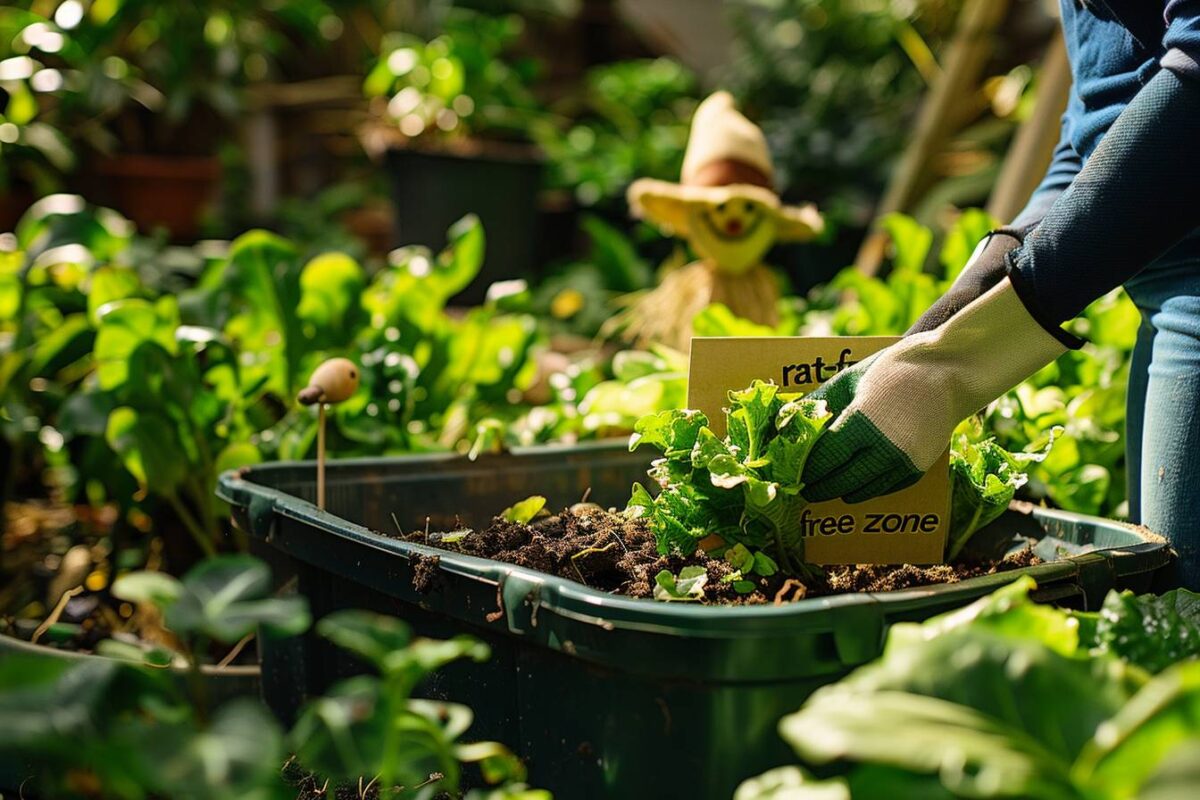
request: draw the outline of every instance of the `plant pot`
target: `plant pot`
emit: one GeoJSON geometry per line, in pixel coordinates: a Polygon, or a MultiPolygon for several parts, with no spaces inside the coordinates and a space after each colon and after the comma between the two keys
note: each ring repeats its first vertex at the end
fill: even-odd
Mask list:
{"type": "MultiPolygon", "coordinates": [[[[205,677],[207,696],[215,708],[227,701],[241,697],[253,696],[261,691],[261,670],[257,665],[220,667],[205,665],[200,668],[205,677]]],[[[23,654],[72,661],[84,659],[107,659],[106,656],[59,649],[0,634],[0,659],[23,654]]],[[[0,788],[16,792],[30,776],[31,768],[27,765],[0,759],[0,788]]],[[[172,668],[173,672],[181,688],[185,686],[187,679],[187,670],[172,668]]]]}
{"type": "Polygon", "coordinates": [[[427,246],[435,252],[445,246],[447,229],[468,213],[475,213],[482,222],[487,239],[483,268],[473,283],[453,300],[460,304],[482,303],[488,286],[494,281],[537,276],[538,198],[541,187],[542,163],[530,150],[469,155],[392,148],[386,151],[384,165],[393,189],[395,212],[394,242],[398,246],[414,244],[427,246]]]}
{"type": "Polygon", "coordinates": [[[94,168],[98,182],[95,197],[97,201],[114,208],[132,220],[140,231],[148,233],[158,228],[165,229],[173,241],[193,240],[199,235],[201,217],[208,207],[215,201],[221,177],[220,160],[214,156],[181,156],[121,155],[97,163],[94,168]]]}
{"type": "MultiPolygon", "coordinates": [[[[1007,573],[907,591],[814,598],[780,606],[715,607],[622,598],[528,569],[400,541],[377,533],[430,517],[434,526],[479,526],[513,501],[537,493],[557,508],[576,502],[590,487],[591,499],[605,506],[625,503],[632,481],[645,477],[646,458],[614,444],[588,446],[532,448],[515,455],[483,457],[474,462],[450,454],[333,462],[327,473],[327,512],[314,507],[314,464],[307,462],[263,465],[221,475],[217,494],[231,504],[235,524],[288,560],[316,618],[341,608],[367,608],[401,617],[420,635],[443,638],[467,632],[490,644],[493,658],[485,664],[455,664],[440,672],[424,692],[431,697],[466,703],[476,711],[472,736],[506,742],[528,761],[531,783],[568,798],[655,797],[728,798],[741,780],[788,759],[775,723],[813,692],[877,656],[891,622],[922,619],[964,605],[1025,573],[1038,580],[1038,598],[1094,609],[1111,587],[1146,590],[1171,558],[1163,540],[1141,529],[1105,520],[1025,507],[998,524],[1044,542],[1055,558],[1052,540],[1095,545],[1092,552],[1007,573]],[[432,587],[423,593],[414,587],[414,560],[427,570],[437,555],[432,587]]],[[[291,720],[302,703],[356,670],[353,661],[313,634],[283,642],[261,641],[264,698],[281,719],[291,720]]]]}

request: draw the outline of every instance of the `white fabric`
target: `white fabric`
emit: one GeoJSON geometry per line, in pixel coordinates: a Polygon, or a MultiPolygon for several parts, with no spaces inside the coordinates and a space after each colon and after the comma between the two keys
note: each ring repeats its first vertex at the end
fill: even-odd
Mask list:
{"type": "Polygon", "coordinates": [[[701,102],[694,114],[682,168],[683,183],[691,183],[701,168],[714,161],[728,159],[744,162],[758,169],[772,182],[774,175],[773,164],[765,137],[761,129],[737,110],[732,95],[720,90],[701,102]]]}
{"type": "Polygon", "coordinates": [[[859,410],[922,471],[929,469],[944,451],[956,424],[1064,353],[1067,348],[1049,333],[1030,315],[1007,277],[940,326],[929,331],[911,335],[882,352],[861,379],[846,415],[859,410]]]}

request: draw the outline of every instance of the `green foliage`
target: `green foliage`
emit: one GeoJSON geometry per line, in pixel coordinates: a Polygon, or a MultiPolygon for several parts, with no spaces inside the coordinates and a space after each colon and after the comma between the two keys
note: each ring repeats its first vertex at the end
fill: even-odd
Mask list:
{"type": "Polygon", "coordinates": [[[995,443],[994,438],[973,439],[966,431],[979,430],[978,420],[972,418],[961,426],[952,443],[950,463],[951,475],[951,519],[946,556],[949,561],[955,559],[973,534],[997,518],[1007,509],[1017,490],[1026,483],[1028,468],[1046,458],[1060,429],[1054,429],[1048,434],[1041,451],[1012,453],[995,443]]]}
{"type": "Polygon", "coordinates": [[[1085,640],[1095,653],[1110,653],[1154,673],[1159,673],[1174,663],[1200,655],[1200,595],[1184,589],[1176,589],[1159,596],[1111,592],[1100,611],[1094,614],[1078,614],[1078,618],[1089,635],[1085,640]]]}
{"type": "Polygon", "coordinates": [[[735,44],[725,83],[743,102],[749,115],[761,124],[776,155],[780,183],[822,200],[822,207],[868,208],[884,185],[894,160],[911,131],[910,123],[926,87],[919,58],[934,59],[923,37],[936,39],[954,21],[954,14],[924,8],[927,4],[892,3],[885,0],[738,0],[730,4],[735,44]]]}
{"type": "Polygon", "coordinates": [[[532,800],[548,800],[548,794],[523,788],[524,765],[498,742],[459,742],[473,721],[471,709],[457,704],[413,699],[410,694],[422,681],[443,665],[466,657],[481,662],[489,658],[489,648],[468,636],[446,641],[412,639],[407,626],[396,619],[362,611],[340,611],[326,617],[317,625],[320,634],[371,663],[379,671],[379,676],[360,676],[337,683],[326,696],[306,705],[289,737],[299,763],[321,776],[339,782],[352,782],[363,776],[377,776],[381,787],[401,786],[416,790],[415,797],[429,798],[458,791],[463,763],[477,763],[489,784],[517,784],[504,787],[513,792],[525,791],[532,800]]]}
{"type": "Polygon", "coordinates": [[[524,138],[532,115],[539,109],[530,87],[537,69],[531,61],[511,58],[508,52],[523,30],[523,20],[518,15],[491,16],[456,7],[444,17],[441,35],[428,40],[406,33],[388,34],[380,47],[380,59],[366,77],[363,89],[368,97],[386,99],[386,116],[399,125],[400,131],[409,139],[482,135],[524,138]]]}
{"type": "MultiPolygon", "coordinates": [[[[894,625],[881,658],[814,694],[800,711],[785,718],[779,730],[806,765],[841,764],[840,777],[818,782],[798,767],[776,770],[742,785],[737,800],[774,797],[870,799],[904,797],[1108,800],[1152,796],[1183,798],[1187,780],[1180,780],[1180,761],[1200,734],[1200,662],[1166,664],[1157,678],[1112,652],[1081,641],[1079,622],[1071,613],[1033,604],[1028,593],[1036,586],[1030,578],[1023,578],[968,607],[921,623],[894,625]]],[[[1144,598],[1143,611],[1154,619],[1175,614],[1177,606],[1194,616],[1190,604],[1144,598]]]]}
{"type": "MultiPolygon", "coordinates": [[[[775,385],[756,381],[749,389],[729,392],[730,407],[725,409],[727,437],[723,440],[714,435],[704,414],[695,410],[668,410],[645,416],[636,423],[629,449],[648,444],[662,454],[648,472],[662,490],[656,497],[636,483],[626,512],[645,518],[656,536],[659,552],[693,553],[701,539],[716,535],[724,544],[710,551],[726,557],[742,576],[773,574],[778,567],[766,551],[772,553],[789,575],[811,575],[814,568],[804,565],[800,513],[807,503],[800,494],[804,463],[829,418],[823,403],[803,400],[800,395],[780,393],[775,385]]],[[[1055,439],[1052,432],[1038,452],[1009,453],[989,438],[971,438],[965,432],[958,434],[951,452],[951,518],[946,551],[947,561],[958,557],[973,534],[1003,513],[1027,477],[1024,470],[1044,459],[1055,439]]],[[[661,583],[664,595],[678,599],[661,583]]]]}
{"type": "MultiPolygon", "coordinates": [[[[775,385],[757,381],[747,390],[729,392],[730,407],[725,410],[728,435],[720,440],[708,426],[708,419],[696,410],[669,410],[639,420],[630,443],[631,450],[648,443],[664,456],[654,461],[649,473],[662,490],[653,498],[641,484],[635,485],[627,513],[646,519],[657,540],[659,552],[692,554],[702,539],[716,535],[724,544],[708,551],[718,555],[739,545],[746,554],[743,574],[772,574],[777,560],[788,574],[812,576],[812,568],[804,564],[804,545],[799,512],[807,504],[800,494],[803,485],[800,478],[807,455],[830,415],[821,403],[801,399],[799,395],[780,393],[775,385]]],[[[676,578],[659,574],[657,584],[667,596],[686,595],[692,591],[677,588],[676,578]]]]}
{"type": "Polygon", "coordinates": [[[585,76],[582,89],[555,105],[556,118],[544,118],[534,129],[535,139],[550,159],[550,186],[571,190],[577,202],[586,207],[620,200],[628,184],[640,177],[677,181],[698,93],[696,78],[678,62],[665,58],[636,60],[592,67],[585,76]]]}
{"type": "MultiPolygon", "coordinates": [[[[412,638],[406,625],[395,619],[360,611],[340,611],[321,620],[319,632],[374,665],[381,675],[348,679],[308,705],[293,729],[286,734],[258,700],[237,699],[210,711],[197,666],[205,640],[233,641],[263,626],[282,636],[303,632],[309,623],[306,601],[297,596],[270,599],[267,566],[253,558],[238,556],[204,561],[180,581],[160,573],[134,573],[121,577],[112,589],[119,597],[165,610],[169,629],[189,645],[190,679],[185,682],[178,672],[161,669],[168,663],[89,658],[76,660],[20,655],[0,659],[0,761],[29,766],[28,788],[48,797],[107,797],[136,800],[150,796],[205,800],[233,797],[264,800],[297,796],[280,777],[288,752],[304,768],[336,781],[378,780],[381,787],[405,786],[405,797],[429,798],[457,792],[463,764],[477,764],[498,798],[549,800],[550,794],[525,787],[523,765],[499,743],[459,741],[471,724],[472,712],[462,705],[411,699],[414,688],[438,668],[457,659],[487,660],[488,648],[467,636],[445,641],[412,638]]],[[[466,795],[483,800],[484,793],[466,795]]]]}
{"type": "MultiPolygon", "coordinates": [[[[1119,290],[1095,301],[1075,321],[1075,332],[1089,340],[1082,349],[1070,351],[988,406],[979,420],[960,428],[959,449],[988,440],[1021,459],[1029,476],[1024,495],[1075,512],[1112,517],[1125,515],[1125,397],[1131,358],[1140,318],[1131,301],[1119,290]],[[1054,430],[1054,447],[1047,452],[1049,434],[1054,430]]],[[[891,240],[892,265],[879,276],[869,276],[849,267],[806,299],[781,303],[781,324],[772,331],[733,317],[724,306],[714,305],[699,314],[695,324],[708,335],[903,335],[945,291],[966,263],[976,243],[996,222],[979,210],[964,211],[946,234],[938,258],[930,257],[934,238],[929,230],[903,215],[890,215],[882,223],[891,240]]],[[[993,481],[997,502],[1005,490],[993,481]]]]}

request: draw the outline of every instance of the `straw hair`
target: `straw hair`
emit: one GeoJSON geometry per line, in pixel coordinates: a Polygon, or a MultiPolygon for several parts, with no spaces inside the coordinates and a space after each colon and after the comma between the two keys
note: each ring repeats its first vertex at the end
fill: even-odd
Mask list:
{"type": "Polygon", "coordinates": [[[723,303],[734,315],[762,325],[775,326],[779,320],[776,305],[779,295],[778,278],[767,268],[759,265],[745,272],[734,275],[722,272],[705,262],[695,262],[667,273],[658,287],[641,296],[624,312],[614,319],[614,324],[622,328],[623,338],[644,347],[653,344],[664,344],[686,353],[690,351],[693,318],[711,303],[723,303]]]}

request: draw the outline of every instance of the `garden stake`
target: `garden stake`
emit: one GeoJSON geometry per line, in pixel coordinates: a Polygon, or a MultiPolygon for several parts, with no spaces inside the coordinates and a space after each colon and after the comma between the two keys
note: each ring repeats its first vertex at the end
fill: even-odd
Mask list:
{"type": "Polygon", "coordinates": [[[325,443],[326,405],[339,403],[351,397],[359,386],[359,369],[353,362],[344,358],[335,358],[326,361],[319,365],[310,378],[309,384],[298,393],[297,400],[304,405],[318,404],[317,459],[317,477],[316,482],[317,506],[321,509],[325,509],[325,443]]]}

